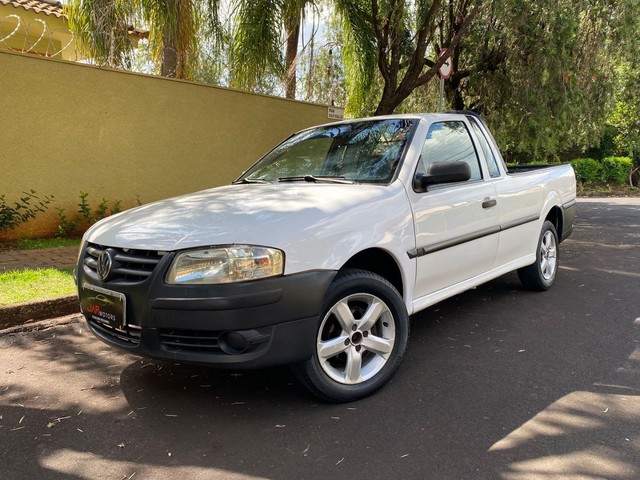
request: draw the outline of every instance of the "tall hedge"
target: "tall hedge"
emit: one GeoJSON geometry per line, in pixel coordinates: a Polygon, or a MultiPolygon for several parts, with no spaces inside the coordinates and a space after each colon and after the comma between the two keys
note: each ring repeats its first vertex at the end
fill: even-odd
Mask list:
{"type": "Polygon", "coordinates": [[[624,157],[607,157],[600,162],[591,158],[584,158],[576,159],[571,162],[576,174],[576,178],[579,183],[599,183],[624,184],[628,182],[629,175],[631,171],[633,162],[630,158],[624,157]]]}
{"type": "Polygon", "coordinates": [[[591,158],[579,158],[581,159],[576,159],[570,162],[574,169],[578,183],[596,183],[602,181],[603,167],[599,162],[591,158]]]}
{"type": "Polygon", "coordinates": [[[632,160],[627,157],[607,157],[602,160],[602,181],[615,184],[622,184],[627,183],[632,167],[632,160]]]}

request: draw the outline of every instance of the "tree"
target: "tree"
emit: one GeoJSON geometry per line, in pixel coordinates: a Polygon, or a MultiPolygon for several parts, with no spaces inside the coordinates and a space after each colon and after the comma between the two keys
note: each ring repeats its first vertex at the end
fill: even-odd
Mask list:
{"type": "Polygon", "coordinates": [[[429,83],[443,60],[437,61],[436,54],[444,46],[453,57],[454,75],[445,82],[448,108],[459,110],[468,109],[482,113],[489,122],[510,158],[528,161],[535,159],[556,158],[564,152],[578,152],[598,138],[607,113],[615,81],[610,73],[637,35],[640,4],[635,0],[515,0],[508,2],[489,0],[480,5],[477,0],[445,0],[422,3],[387,0],[364,0],[356,1],[336,0],[345,30],[344,57],[349,94],[348,110],[355,115],[388,113],[409,108],[416,110],[422,105],[433,108],[434,82],[429,83]]]}
{"type": "Polygon", "coordinates": [[[377,69],[382,79],[382,92],[375,111],[376,115],[392,113],[415,89],[429,82],[462,39],[481,8],[481,2],[477,0],[463,19],[457,32],[444,46],[450,48],[441,58],[429,63],[424,57],[433,56],[436,52],[438,20],[443,5],[442,0],[412,3],[402,0],[335,0],[336,6],[344,25],[345,33],[344,58],[347,71],[349,98],[348,108],[355,113],[362,113],[362,107],[374,84],[377,69]]]}
{"type": "Polygon", "coordinates": [[[160,66],[160,74],[166,77],[185,78],[192,79],[192,72],[197,53],[198,39],[197,35],[200,19],[197,0],[136,0],[144,19],[150,25],[150,45],[160,66]]]}
{"type": "Polygon", "coordinates": [[[265,75],[271,74],[284,79],[285,94],[286,98],[295,98],[297,77],[296,72],[301,25],[307,7],[314,4],[314,0],[237,0],[235,4],[236,17],[230,52],[230,86],[250,90],[255,89],[265,75]],[[285,40],[284,59],[281,39],[283,32],[285,40]]]}
{"type": "Polygon", "coordinates": [[[128,34],[131,27],[142,20],[148,23],[150,44],[162,76],[190,79],[197,54],[198,38],[197,34],[202,15],[201,9],[205,7],[210,11],[220,9],[219,0],[108,0],[71,0],[65,8],[69,18],[70,29],[83,39],[83,43],[89,54],[99,63],[114,67],[130,68],[133,45],[128,34]]]}
{"type": "Polygon", "coordinates": [[[615,129],[614,143],[618,150],[616,154],[624,154],[630,156],[634,162],[632,171],[630,175],[630,183],[634,184],[632,179],[640,170],[640,65],[634,57],[630,62],[619,65],[617,73],[618,81],[612,110],[607,122],[615,129]]]}
{"type": "MultiPolygon", "coordinates": [[[[493,1],[483,11],[454,52],[454,75],[445,83],[449,106],[455,109],[472,109],[486,116],[511,159],[531,160],[562,156],[564,152],[577,154],[601,135],[616,78],[611,74],[637,33],[639,12],[636,0],[611,1],[607,0],[515,0],[508,2],[493,1]]],[[[441,18],[440,34],[444,42],[455,35],[460,20],[448,15],[441,18]]],[[[465,4],[462,0],[460,10],[464,16],[465,4]]]]}
{"type": "Polygon", "coordinates": [[[82,42],[76,42],[76,46],[92,57],[97,63],[113,67],[128,68],[131,64],[131,53],[133,45],[128,33],[129,28],[135,17],[135,11],[133,3],[125,0],[71,0],[64,8],[69,20],[69,28],[77,37],[81,38],[82,42]]]}
{"type": "Polygon", "coordinates": [[[640,167],[640,61],[637,55],[640,39],[637,34],[640,29],[640,5],[635,10],[627,9],[622,25],[617,31],[618,35],[616,39],[616,51],[619,59],[615,69],[615,90],[611,109],[609,113],[608,123],[616,130],[615,144],[619,151],[615,153],[628,155],[634,159],[634,173],[638,174],[640,167]]]}
{"type": "Polygon", "coordinates": [[[336,20],[335,16],[325,15],[323,24],[322,42],[316,40],[316,33],[312,31],[308,42],[299,54],[298,69],[300,78],[304,78],[304,87],[301,98],[310,102],[323,103],[342,106],[346,105],[345,76],[342,55],[343,38],[342,29],[336,20]]]}

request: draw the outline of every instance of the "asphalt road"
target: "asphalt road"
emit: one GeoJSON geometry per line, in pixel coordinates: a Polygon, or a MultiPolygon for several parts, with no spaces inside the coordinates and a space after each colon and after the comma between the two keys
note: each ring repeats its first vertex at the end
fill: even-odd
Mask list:
{"type": "Polygon", "coordinates": [[[78,319],[41,331],[0,336],[0,479],[104,479],[180,478],[217,479],[400,479],[640,479],[640,199],[606,200],[579,201],[579,220],[574,235],[562,245],[561,271],[553,289],[545,294],[522,291],[514,273],[442,303],[413,317],[409,350],[392,383],[370,398],[348,405],[328,405],[317,401],[299,386],[286,368],[236,374],[199,368],[153,363],[120,353],[95,340],[78,319]]]}

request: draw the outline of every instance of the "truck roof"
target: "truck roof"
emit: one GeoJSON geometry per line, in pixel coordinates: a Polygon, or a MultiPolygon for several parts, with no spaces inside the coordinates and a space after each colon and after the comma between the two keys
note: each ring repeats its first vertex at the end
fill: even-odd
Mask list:
{"type": "Polygon", "coordinates": [[[376,116],[364,117],[342,120],[319,125],[320,127],[338,124],[352,123],[357,122],[390,119],[428,119],[441,117],[462,116],[472,116],[484,123],[484,121],[478,113],[471,111],[450,111],[441,113],[431,112],[424,112],[401,114],[395,114],[376,116]]]}

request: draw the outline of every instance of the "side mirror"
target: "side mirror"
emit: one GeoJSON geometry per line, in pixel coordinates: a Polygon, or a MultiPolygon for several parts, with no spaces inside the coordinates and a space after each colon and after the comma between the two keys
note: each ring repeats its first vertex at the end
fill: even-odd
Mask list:
{"type": "Polygon", "coordinates": [[[414,185],[417,191],[425,191],[429,185],[445,183],[451,183],[467,181],[471,178],[471,171],[469,165],[464,162],[435,162],[430,165],[427,174],[419,173],[415,176],[414,185]]]}

